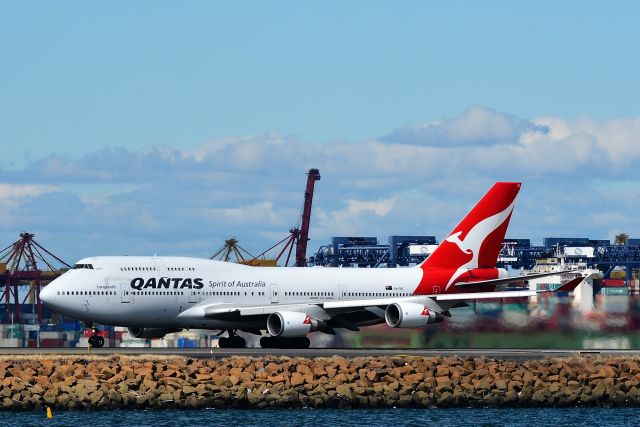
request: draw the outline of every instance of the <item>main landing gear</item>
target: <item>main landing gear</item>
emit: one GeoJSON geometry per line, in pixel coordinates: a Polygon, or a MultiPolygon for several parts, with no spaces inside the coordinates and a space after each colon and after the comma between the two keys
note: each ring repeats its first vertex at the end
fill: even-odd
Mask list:
{"type": "Polygon", "coordinates": [[[310,342],[309,338],[305,337],[291,337],[287,338],[279,337],[272,337],[264,337],[260,339],[260,346],[263,348],[303,349],[306,349],[310,347],[310,342]]]}
{"type": "Polygon", "coordinates": [[[227,330],[229,337],[223,337],[219,338],[218,343],[220,348],[246,348],[246,343],[245,339],[237,335],[235,330],[227,330]]]}

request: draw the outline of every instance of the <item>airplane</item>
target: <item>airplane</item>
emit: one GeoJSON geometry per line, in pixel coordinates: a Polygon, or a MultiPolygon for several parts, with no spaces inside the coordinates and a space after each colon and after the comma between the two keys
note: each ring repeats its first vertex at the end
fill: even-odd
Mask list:
{"type": "MultiPolygon", "coordinates": [[[[507,290],[509,284],[529,279],[561,274],[556,272],[510,277],[505,269],[495,267],[521,184],[514,182],[497,182],[492,187],[424,262],[414,267],[393,268],[257,267],[199,258],[147,256],[100,256],[81,259],[70,269],[43,289],[39,295],[44,304],[53,310],[86,322],[128,327],[129,333],[136,338],[158,338],[183,329],[220,330],[219,347],[244,348],[247,342],[237,331],[261,335],[260,346],[267,348],[309,348],[309,332],[333,334],[340,328],[357,331],[362,327],[385,323],[394,328],[416,328],[439,322],[451,316],[450,310],[480,299],[533,296],[540,291],[522,290],[507,290]]],[[[571,291],[583,280],[579,276],[560,287],[558,291],[571,291]]],[[[94,331],[90,344],[100,348],[105,342],[94,331]]]]}

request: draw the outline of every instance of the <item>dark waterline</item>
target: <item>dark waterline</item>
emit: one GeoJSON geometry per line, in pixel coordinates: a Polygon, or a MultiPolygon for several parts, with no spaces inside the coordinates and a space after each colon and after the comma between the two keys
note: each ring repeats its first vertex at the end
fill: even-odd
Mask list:
{"type": "Polygon", "coordinates": [[[588,408],[538,409],[378,409],[371,410],[323,409],[267,410],[221,410],[217,409],[181,411],[175,410],[140,411],[136,410],[93,411],[64,411],[54,412],[54,419],[47,419],[44,412],[0,412],[0,426],[147,426],[152,427],[175,426],[191,427],[202,426],[256,426],[262,427],[275,425],[284,426],[325,426],[329,427],[346,426],[367,426],[390,425],[394,427],[447,426],[545,426],[640,426],[640,408],[588,408]]]}

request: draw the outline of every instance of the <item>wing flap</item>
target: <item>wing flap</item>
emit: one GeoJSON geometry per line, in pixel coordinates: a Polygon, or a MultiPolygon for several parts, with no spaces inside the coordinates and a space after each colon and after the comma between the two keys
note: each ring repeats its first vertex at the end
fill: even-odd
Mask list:
{"type": "Polygon", "coordinates": [[[524,290],[522,291],[514,291],[492,292],[479,292],[469,293],[445,294],[435,295],[433,298],[437,301],[445,301],[468,300],[502,298],[529,297],[537,295],[537,291],[524,290]]]}
{"type": "Polygon", "coordinates": [[[335,309],[358,308],[362,307],[383,306],[403,301],[410,302],[423,303],[429,296],[410,296],[406,297],[396,297],[388,298],[366,299],[333,301],[322,303],[322,307],[328,310],[335,309]]]}

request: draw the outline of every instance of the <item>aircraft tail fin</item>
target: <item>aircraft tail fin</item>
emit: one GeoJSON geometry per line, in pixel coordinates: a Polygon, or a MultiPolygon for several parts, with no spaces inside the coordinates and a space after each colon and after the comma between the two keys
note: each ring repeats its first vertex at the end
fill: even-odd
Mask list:
{"type": "Polygon", "coordinates": [[[432,267],[454,269],[463,268],[492,268],[496,266],[497,259],[506,233],[514,206],[516,197],[521,187],[521,183],[509,182],[497,182],[439,245],[433,253],[421,264],[422,269],[432,267]]]}

